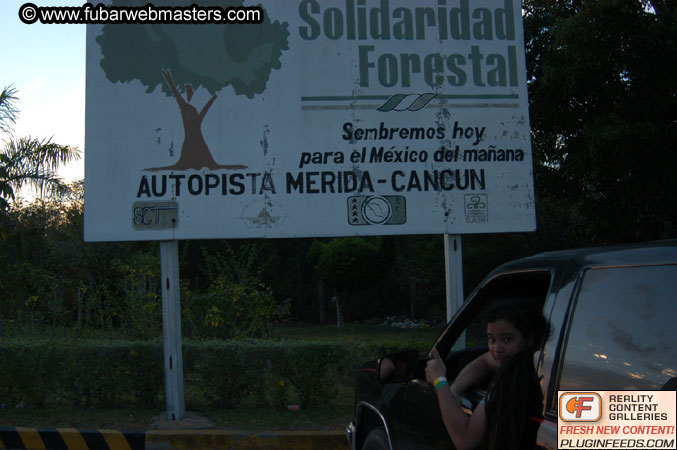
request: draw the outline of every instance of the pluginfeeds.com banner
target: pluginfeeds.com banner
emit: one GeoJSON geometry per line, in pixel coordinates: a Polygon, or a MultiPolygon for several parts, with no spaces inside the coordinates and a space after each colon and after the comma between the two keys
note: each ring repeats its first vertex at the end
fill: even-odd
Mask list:
{"type": "Polygon", "coordinates": [[[675,391],[559,391],[558,444],[558,449],[677,449],[676,418],[677,403],[675,391]]]}

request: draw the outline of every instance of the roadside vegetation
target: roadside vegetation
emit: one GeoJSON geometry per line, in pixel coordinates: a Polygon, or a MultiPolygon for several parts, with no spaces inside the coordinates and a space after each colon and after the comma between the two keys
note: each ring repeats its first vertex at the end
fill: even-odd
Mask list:
{"type": "MultiPolygon", "coordinates": [[[[400,349],[427,350],[441,331],[441,326],[415,329],[386,328],[379,325],[350,325],[340,331],[335,325],[315,326],[276,325],[277,339],[234,339],[186,340],[183,346],[187,417],[201,417],[200,426],[252,430],[339,429],[347,423],[353,413],[353,383],[355,371],[363,362],[400,349]]],[[[0,349],[0,369],[5,375],[6,383],[0,387],[0,422],[17,426],[109,428],[141,430],[168,426],[164,419],[162,342],[159,336],[147,341],[129,340],[117,333],[106,336],[97,333],[77,337],[71,331],[46,328],[28,334],[16,329],[7,330],[0,349]]]]}

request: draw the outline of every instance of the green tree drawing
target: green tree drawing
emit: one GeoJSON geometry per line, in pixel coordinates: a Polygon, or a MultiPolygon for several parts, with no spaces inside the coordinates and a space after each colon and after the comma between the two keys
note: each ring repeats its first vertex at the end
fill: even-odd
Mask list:
{"type": "MultiPolygon", "coordinates": [[[[214,160],[202,134],[201,125],[208,111],[217,98],[216,92],[231,85],[236,95],[244,95],[251,98],[265,90],[272,70],[281,68],[280,59],[283,51],[288,49],[288,23],[273,22],[266,14],[263,23],[243,25],[225,24],[124,24],[106,25],[96,40],[103,56],[100,65],[109,81],[116,83],[127,83],[138,79],[150,94],[159,86],[167,96],[173,96],[179,105],[185,132],[179,160],[173,165],[146,169],[146,170],[229,169],[246,168],[241,165],[221,165],[214,160]],[[212,96],[201,110],[190,104],[194,90],[205,88],[212,96]],[[185,99],[174,80],[187,82],[183,87],[185,99]]],[[[242,6],[244,0],[219,0],[208,3],[223,8],[242,6]]],[[[142,6],[146,4],[145,0],[118,0],[113,2],[114,6],[142,6]]],[[[186,6],[185,1],[178,0],[163,1],[162,6],[186,6]]]]}

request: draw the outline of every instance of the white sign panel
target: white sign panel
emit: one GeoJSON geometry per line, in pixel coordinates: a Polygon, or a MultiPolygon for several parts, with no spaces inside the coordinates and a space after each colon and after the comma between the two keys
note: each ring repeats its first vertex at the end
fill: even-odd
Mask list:
{"type": "MultiPolygon", "coordinates": [[[[85,235],[86,240],[144,240],[502,232],[535,230],[532,165],[521,8],[518,0],[264,0],[262,24],[152,23],[87,25],[87,53],[85,235]]],[[[174,20],[206,21],[197,7],[174,7],[174,20]]],[[[212,2],[207,5],[224,7],[242,2],[212,2]]],[[[146,17],[155,17],[146,5],[146,17]]]]}

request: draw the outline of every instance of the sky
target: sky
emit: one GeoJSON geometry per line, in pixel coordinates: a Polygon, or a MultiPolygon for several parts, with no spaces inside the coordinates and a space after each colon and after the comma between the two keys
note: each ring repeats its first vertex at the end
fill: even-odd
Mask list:
{"type": "MultiPolygon", "coordinates": [[[[85,47],[86,25],[35,24],[27,25],[20,21],[18,14],[19,7],[27,1],[17,0],[0,0],[0,40],[2,44],[0,54],[0,90],[11,85],[17,89],[19,115],[14,130],[15,137],[51,138],[55,143],[77,147],[81,151],[82,159],[60,169],[61,176],[70,182],[84,178],[85,71],[85,47]]],[[[86,2],[58,0],[29,0],[39,6],[79,6],[86,2]]],[[[0,137],[1,143],[5,137],[0,137]]]]}

